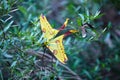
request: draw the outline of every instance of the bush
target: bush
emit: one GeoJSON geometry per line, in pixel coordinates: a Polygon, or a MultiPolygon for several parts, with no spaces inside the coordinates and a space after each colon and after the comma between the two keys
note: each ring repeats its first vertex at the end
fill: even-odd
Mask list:
{"type": "Polygon", "coordinates": [[[82,79],[91,80],[98,80],[105,79],[111,80],[113,79],[118,80],[120,79],[119,75],[120,71],[119,67],[120,49],[119,50],[120,44],[120,40],[119,36],[120,36],[119,30],[120,31],[119,25],[120,26],[119,22],[120,18],[118,13],[119,9],[118,4],[119,0],[113,1],[115,0],[103,0],[99,1],[95,0],[68,0],[70,1],[64,0],[40,0],[42,1],[36,0],[2,0],[0,3],[0,80],[12,80],[16,79],[19,80],[26,79],[28,80],[33,79],[38,80],[45,79],[65,79],[78,80],[82,79]],[[69,59],[66,64],[62,64],[56,61],[53,56],[51,60],[51,55],[47,48],[45,55],[43,50],[45,50],[41,43],[42,33],[40,26],[39,17],[42,13],[47,17],[49,22],[51,23],[52,27],[58,29],[62,25],[66,18],[70,19],[67,27],[65,31],[72,29],[79,30],[79,32],[71,35],[65,38],[63,43],[65,48],[65,51],[69,59]],[[83,24],[87,24],[86,23],[90,24],[89,27],[83,27],[83,24]]]}

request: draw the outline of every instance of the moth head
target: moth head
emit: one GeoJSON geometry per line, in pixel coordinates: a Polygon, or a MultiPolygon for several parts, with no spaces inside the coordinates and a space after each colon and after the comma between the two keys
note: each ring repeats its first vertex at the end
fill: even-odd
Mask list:
{"type": "Polygon", "coordinates": [[[47,45],[48,45],[48,42],[45,42],[42,44],[47,45]]]}

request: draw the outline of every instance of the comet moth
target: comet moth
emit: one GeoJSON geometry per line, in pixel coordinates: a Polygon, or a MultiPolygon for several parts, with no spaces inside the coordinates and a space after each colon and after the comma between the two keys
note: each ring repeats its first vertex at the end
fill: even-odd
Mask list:
{"type": "Polygon", "coordinates": [[[62,25],[60,29],[57,30],[57,29],[52,28],[52,27],[49,23],[47,19],[44,15],[41,15],[40,18],[41,29],[43,33],[43,37],[45,41],[44,43],[45,45],[53,54],[61,63],[65,64],[65,63],[68,59],[66,54],[65,53],[64,47],[63,44],[63,38],[68,35],[72,33],[78,32],[75,30],[70,30],[64,34],[63,34],[59,36],[55,37],[58,33],[59,31],[60,33],[60,30],[64,29],[67,25],[69,19],[66,19],[66,20],[63,25],[62,25]]]}

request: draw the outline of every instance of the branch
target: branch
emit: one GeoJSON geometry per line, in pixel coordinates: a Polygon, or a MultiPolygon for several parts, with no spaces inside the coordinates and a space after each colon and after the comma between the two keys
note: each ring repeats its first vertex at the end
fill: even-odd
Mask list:
{"type": "MultiPolygon", "coordinates": [[[[41,60],[43,56],[44,53],[44,61],[48,62],[46,64],[47,66],[49,62],[49,64],[52,63],[50,64],[55,63],[58,61],[50,55],[49,54],[38,51],[35,51],[31,49],[29,50],[27,50],[26,53],[29,54],[38,56],[41,60]]],[[[82,80],[79,76],[68,67],[65,65],[59,62],[58,65],[64,68],[65,69],[67,74],[71,74],[71,77],[63,77],[65,78],[69,78],[77,80],[82,80]]]]}

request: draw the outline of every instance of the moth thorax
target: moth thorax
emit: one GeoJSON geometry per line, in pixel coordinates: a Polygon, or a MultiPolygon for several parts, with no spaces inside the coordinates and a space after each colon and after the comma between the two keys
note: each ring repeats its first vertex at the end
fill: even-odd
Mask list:
{"type": "Polygon", "coordinates": [[[42,44],[47,45],[48,45],[48,42],[45,42],[42,44]]]}

